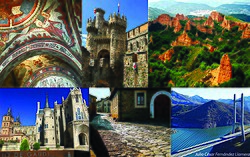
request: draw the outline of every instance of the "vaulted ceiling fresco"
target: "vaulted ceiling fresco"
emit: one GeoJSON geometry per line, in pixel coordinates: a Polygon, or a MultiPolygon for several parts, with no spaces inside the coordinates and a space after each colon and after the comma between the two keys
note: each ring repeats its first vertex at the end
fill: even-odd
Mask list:
{"type": "MultiPolygon", "coordinates": [[[[6,1],[0,0],[0,76],[0,86],[30,87],[35,86],[42,86],[41,81],[52,76],[56,79],[63,80],[70,85],[79,86],[81,82],[82,58],[80,32],[81,28],[81,1],[77,0],[24,0],[6,1]]],[[[58,86],[65,86],[68,84],[66,83],[58,86]]]]}

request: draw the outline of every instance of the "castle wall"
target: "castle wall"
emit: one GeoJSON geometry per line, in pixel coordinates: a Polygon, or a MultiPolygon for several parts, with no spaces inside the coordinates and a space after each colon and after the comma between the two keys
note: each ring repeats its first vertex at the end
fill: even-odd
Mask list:
{"type": "Polygon", "coordinates": [[[123,81],[124,87],[147,87],[148,85],[148,71],[147,52],[138,52],[137,55],[137,62],[133,62],[133,57],[134,53],[127,53],[124,58],[124,79],[123,81]],[[133,63],[136,63],[136,69],[133,69],[133,63]]]}

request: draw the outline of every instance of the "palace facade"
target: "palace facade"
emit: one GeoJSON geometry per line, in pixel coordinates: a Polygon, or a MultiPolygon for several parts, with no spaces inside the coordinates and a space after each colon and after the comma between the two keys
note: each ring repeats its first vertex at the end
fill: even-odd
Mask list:
{"type": "Polygon", "coordinates": [[[27,138],[31,146],[34,142],[39,142],[41,146],[52,148],[56,148],[56,146],[62,146],[65,148],[73,148],[79,150],[89,151],[89,119],[88,108],[85,100],[82,96],[81,89],[75,88],[70,90],[68,97],[65,100],[62,96],[62,104],[58,104],[57,102],[54,102],[54,108],[50,107],[48,100],[48,96],[46,96],[46,103],[44,108],[41,108],[41,103],[37,102],[36,122],[35,126],[21,126],[20,118],[18,116],[15,121],[10,108],[7,113],[7,114],[3,116],[2,127],[0,136],[0,140],[8,141],[12,140],[20,143],[22,139],[27,138]]]}

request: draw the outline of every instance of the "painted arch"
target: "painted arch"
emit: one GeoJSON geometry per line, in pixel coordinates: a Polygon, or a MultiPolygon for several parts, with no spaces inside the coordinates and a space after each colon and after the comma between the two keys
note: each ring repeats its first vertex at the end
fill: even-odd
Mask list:
{"type": "Polygon", "coordinates": [[[0,79],[0,84],[2,84],[3,80],[4,80],[11,70],[23,61],[29,58],[37,55],[46,54],[57,57],[61,58],[64,62],[68,63],[72,68],[73,72],[74,70],[78,76],[80,76],[80,72],[82,68],[81,63],[78,58],[75,57],[71,51],[71,50],[59,42],[51,41],[36,41],[36,42],[26,45],[14,50],[9,56],[5,58],[3,62],[0,63],[0,73],[2,77],[0,79]]]}

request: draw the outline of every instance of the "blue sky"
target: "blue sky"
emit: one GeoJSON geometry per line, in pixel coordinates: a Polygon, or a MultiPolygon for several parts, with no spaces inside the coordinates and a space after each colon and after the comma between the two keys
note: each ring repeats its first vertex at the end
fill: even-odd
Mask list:
{"type": "Polygon", "coordinates": [[[221,99],[232,99],[234,98],[234,94],[236,94],[236,98],[240,98],[242,92],[244,95],[245,96],[250,96],[250,88],[172,88],[172,91],[178,92],[178,93],[186,95],[191,96],[197,95],[202,97],[206,99],[212,99],[216,100],[221,99]]]}
{"type": "Polygon", "coordinates": [[[120,14],[122,15],[124,14],[127,18],[127,31],[132,29],[148,21],[148,1],[146,0],[85,0],[83,1],[82,2],[82,29],[83,37],[86,37],[87,32],[86,29],[87,19],[91,17],[93,20],[94,14],[94,8],[101,8],[106,11],[105,12],[105,19],[107,20],[110,14],[118,11],[118,1],[120,4],[120,14]]]}
{"type": "MultiPolygon", "coordinates": [[[[41,108],[45,107],[46,94],[48,94],[48,98],[50,107],[54,107],[54,103],[56,100],[58,104],[61,104],[62,100],[62,96],[66,99],[70,91],[70,88],[15,88],[17,89],[11,88],[0,88],[0,124],[2,121],[2,116],[7,113],[9,106],[10,108],[11,106],[13,115],[16,118],[19,114],[23,126],[24,125],[34,125],[35,123],[36,114],[37,108],[37,102],[41,102],[41,108]]],[[[87,105],[88,103],[88,89],[81,89],[83,96],[84,100],[85,98],[87,105]]]]}

